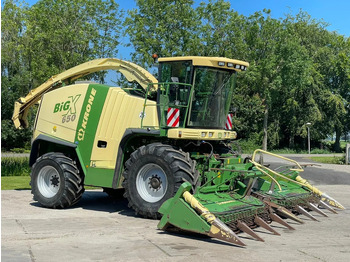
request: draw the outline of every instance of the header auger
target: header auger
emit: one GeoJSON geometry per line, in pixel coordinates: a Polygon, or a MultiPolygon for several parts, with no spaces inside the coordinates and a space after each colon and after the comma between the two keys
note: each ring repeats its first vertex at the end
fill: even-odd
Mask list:
{"type": "Polygon", "coordinates": [[[289,218],[301,223],[300,214],[316,219],[308,212],[311,210],[327,216],[321,208],[336,212],[334,208],[344,209],[338,202],[309,184],[299,174],[303,169],[297,162],[258,149],[251,158],[244,159],[229,146],[236,137],[236,132],[224,127],[229,111],[237,73],[245,70],[250,64],[239,60],[217,57],[189,57],[159,58],[158,80],[145,70],[132,63],[116,59],[98,59],[73,68],[53,77],[23,98],[16,102],[13,118],[16,127],[26,127],[28,110],[32,105],[41,100],[36,118],[30,157],[32,194],[42,206],[50,208],[67,208],[78,202],[84,191],[84,185],[100,187],[110,193],[120,188],[125,188],[125,196],[136,214],[148,218],[161,218],[158,228],[165,230],[177,229],[205,234],[240,246],[245,245],[236,233],[245,232],[260,241],[264,241],[253,229],[259,226],[276,235],[280,234],[269,225],[274,221],[293,230],[284,218],[289,218]],[[109,69],[119,70],[129,81],[136,81],[141,88],[120,88],[92,83],[71,83],[75,80],[94,72],[109,69]],[[258,153],[271,155],[290,162],[290,166],[274,170],[254,160],[258,153]]]}

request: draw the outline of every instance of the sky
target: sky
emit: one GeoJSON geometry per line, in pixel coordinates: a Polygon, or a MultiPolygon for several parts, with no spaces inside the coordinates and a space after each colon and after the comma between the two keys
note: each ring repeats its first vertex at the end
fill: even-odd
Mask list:
{"type": "MultiPolygon", "coordinates": [[[[313,19],[322,20],[330,25],[326,28],[330,31],[335,31],[340,34],[350,38],[350,0],[332,0],[334,1],[326,0],[229,0],[232,9],[243,15],[248,16],[255,13],[257,11],[261,11],[266,8],[271,10],[271,16],[276,19],[283,18],[288,14],[296,15],[301,10],[306,11],[313,19]]],[[[125,47],[121,45],[119,48],[116,58],[130,61],[130,55],[134,50],[130,47],[125,47]]],[[[120,6],[120,8],[126,11],[137,7],[135,0],[115,0],[120,6]]],[[[118,78],[118,74],[110,69],[107,75],[107,84],[113,84],[112,79],[118,78]]],[[[202,2],[209,2],[209,0],[194,0],[194,7],[196,7],[202,2]]],[[[31,6],[39,0],[22,0],[31,6]]],[[[119,40],[125,45],[128,41],[128,39],[124,38],[119,40]]]]}
{"type": "MultiPolygon", "coordinates": [[[[350,0],[332,0],[334,1],[326,0],[230,0],[231,8],[241,14],[248,16],[257,11],[261,11],[265,8],[270,9],[273,18],[283,18],[287,14],[297,14],[301,9],[311,15],[311,17],[317,20],[322,20],[330,25],[326,28],[330,31],[336,31],[340,34],[350,37],[350,0]]],[[[120,5],[121,9],[128,10],[136,7],[136,3],[132,0],[115,0],[120,5]]],[[[30,5],[35,4],[38,0],[23,0],[30,5]]],[[[194,0],[196,7],[201,1],[208,2],[208,0],[194,0]]]]}
{"type": "Polygon", "coordinates": [[[340,34],[350,37],[350,18],[349,14],[350,8],[350,0],[335,0],[331,1],[327,0],[254,0],[246,1],[230,0],[231,8],[244,15],[248,15],[252,14],[256,11],[260,11],[266,8],[271,10],[272,17],[277,18],[283,18],[287,13],[297,14],[301,9],[311,15],[311,17],[317,20],[323,20],[330,25],[327,29],[331,31],[336,31],[340,34]]]}

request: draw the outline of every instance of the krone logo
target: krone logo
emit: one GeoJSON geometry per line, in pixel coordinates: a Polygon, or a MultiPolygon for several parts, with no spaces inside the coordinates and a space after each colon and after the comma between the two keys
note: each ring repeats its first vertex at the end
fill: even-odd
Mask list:
{"type": "Polygon", "coordinates": [[[97,91],[93,88],[92,87],[88,101],[86,105],[84,114],[83,115],[82,124],[81,122],[80,127],[78,130],[77,137],[78,141],[84,141],[85,131],[87,127],[90,114],[90,112],[92,109],[93,104],[97,91]]]}

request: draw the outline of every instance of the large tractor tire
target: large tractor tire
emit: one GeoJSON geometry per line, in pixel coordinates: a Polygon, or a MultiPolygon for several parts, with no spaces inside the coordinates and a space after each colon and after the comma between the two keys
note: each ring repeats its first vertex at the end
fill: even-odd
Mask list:
{"type": "Polygon", "coordinates": [[[31,179],[32,195],[33,193],[34,199],[37,201],[43,206],[51,208],[66,208],[72,206],[80,200],[84,191],[83,182],[83,177],[80,173],[79,170],[73,160],[61,153],[47,153],[37,159],[32,168],[31,179]]]}
{"type": "Polygon", "coordinates": [[[170,146],[158,143],[156,143],[142,146],[132,153],[125,165],[123,188],[125,188],[125,192],[124,196],[128,199],[129,207],[133,208],[137,214],[147,218],[159,219],[161,216],[158,211],[163,202],[174,196],[180,186],[183,182],[187,181],[194,185],[198,181],[199,174],[195,167],[195,162],[189,156],[189,155],[170,146]]]}

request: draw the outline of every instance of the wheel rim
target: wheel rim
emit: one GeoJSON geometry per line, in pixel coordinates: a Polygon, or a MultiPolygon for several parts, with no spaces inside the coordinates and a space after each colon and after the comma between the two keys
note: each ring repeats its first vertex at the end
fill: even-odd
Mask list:
{"type": "Polygon", "coordinates": [[[59,190],[60,184],[60,177],[58,172],[54,167],[50,166],[44,166],[39,172],[37,182],[38,188],[40,192],[44,197],[49,198],[50,198],[56,195],[59,190]]]}
{"type": "Polygon", "coordinates": [[[137,175],[136,180],[136,185],[137,191],[142,198],[146,201],[151,203],[155,203],[163,198],[166,192],[167,188],[167,178],[165,173],[161,167],[156,164],[147,164],[141,168],[137,175]]]}

